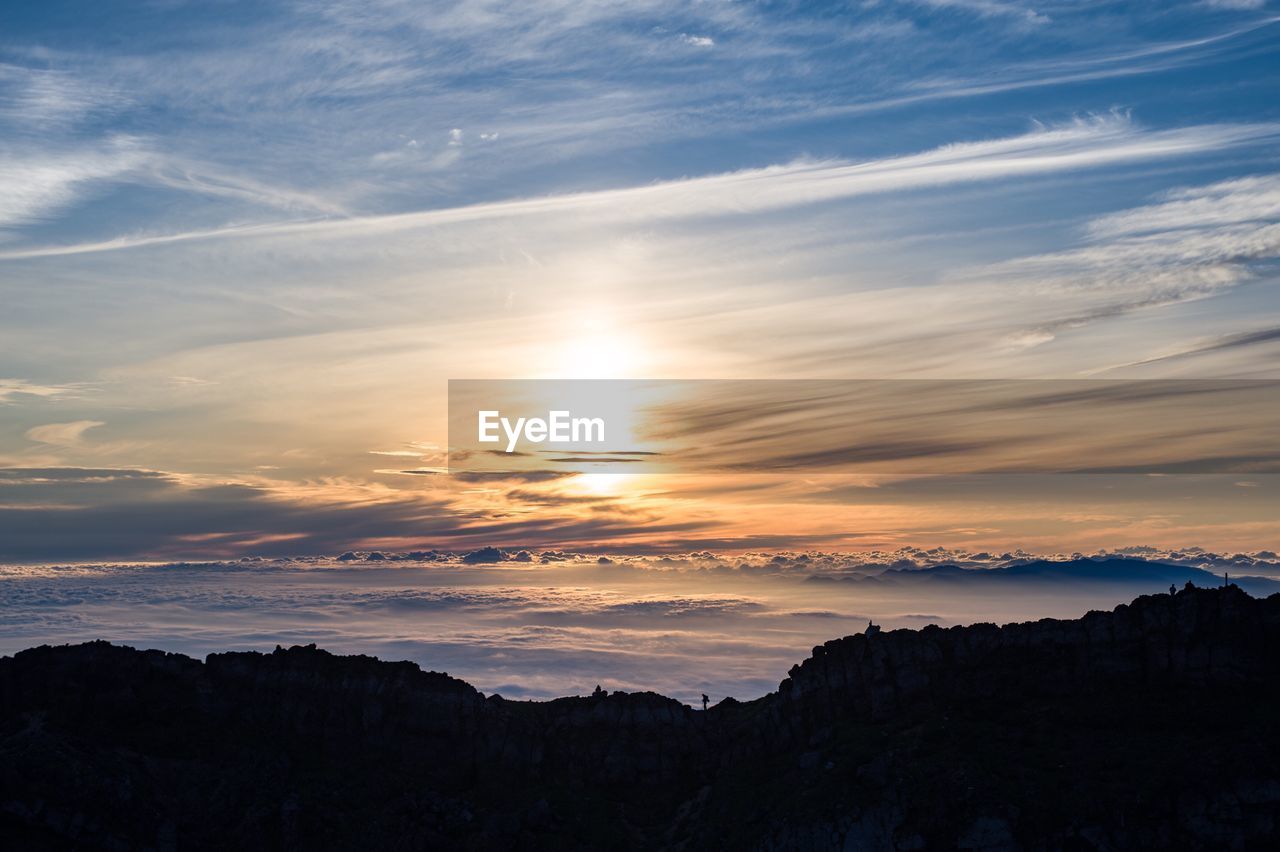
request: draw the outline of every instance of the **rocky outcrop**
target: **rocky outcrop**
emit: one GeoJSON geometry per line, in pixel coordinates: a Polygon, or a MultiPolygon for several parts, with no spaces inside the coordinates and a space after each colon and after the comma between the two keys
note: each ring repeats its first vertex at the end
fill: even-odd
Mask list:
{"type": "Polygon", "coordinates": [[[1271,713],[1280,692],[1280,595],[1258,601],[1230,587],[1148,597],[1076,620],[895,631],[846,637],[822,645],[767,697],[697,711],[651,692],[525,703],[484,696],[460,680],[403,663],[334,656],[312,646],[190,658],[99,643],[33,649],[0,661],[0,844],[8,848],[356,848],[1015,849],[1262,848],[1280,843],[1280,726],[1271,713]]]}
{"type": "Polygon", "coordinates": [[[1148,596],[1109,612],[1092,612],[1077,620],[1045,620],[1004,626],[981,624],[943,629],[936,626],[834,640],[814,648],[812,657],[793,668],[780,690],[779,712],[794,715],[797,704],[809,712],[855,713],[875,719],[926,705],[941,705],[997,690],[1054,697],[1118,686],[1205,686],[1254,681],[1277,675],[1280,663],[1273,641],[1280,630],[1280,596],[1259,602],[1233,587],[1219,591],[1187,590],[1175,595],[1148,596]]]}

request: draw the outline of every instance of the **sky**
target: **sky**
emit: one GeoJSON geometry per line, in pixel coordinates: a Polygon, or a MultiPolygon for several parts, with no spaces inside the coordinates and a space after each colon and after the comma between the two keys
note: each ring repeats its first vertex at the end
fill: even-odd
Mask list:
{"type": "Polygon", "coordinates": [[[1280,379],[1280,13],[1266,0],[1119,3],[932,0],[829,3],[739,2],[187,2],[6,4],[0,12],[0,561],[25,564],[333,556],[349,551],[566,549],[585,554],[775,551],[895,551],[903,547],[1056,554],[1149,546],[1250,554],[1275,550],[1280,490],[1271,467],[1168,475],[806,471],[704,475],[443,472],[449,379],[1280,379]]]}

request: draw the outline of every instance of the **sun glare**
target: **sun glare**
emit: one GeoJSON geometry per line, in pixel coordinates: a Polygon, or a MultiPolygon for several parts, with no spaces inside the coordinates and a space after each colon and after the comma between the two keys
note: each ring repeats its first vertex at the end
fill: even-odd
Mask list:
{"type": "Polygon", "coordinates": [[[558,353],[553,366],[557,377],[573,379],[613,379],[638,378],[647,361],[644,350],[632,334],[617,329],[612,323],[594,321],[586,323],[578,335],[567,340],[558,353]]]}
{"type": "Polygon", "coordinates": [[[592,495],[605,496],[617,494],[622,488],[625,480],[632,476],[628,474],[594,473],[587,473],[576,476],[571,483],[575,489],[592,495]]]}

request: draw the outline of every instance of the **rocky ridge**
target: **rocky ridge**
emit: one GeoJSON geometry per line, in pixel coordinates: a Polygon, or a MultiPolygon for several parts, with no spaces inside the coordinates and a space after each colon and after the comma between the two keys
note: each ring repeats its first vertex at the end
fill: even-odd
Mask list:
{"type": "Polygon", "coordinates": [[[703,712],[650,692],[529,702],[484,696],[463,681],[410,664],[332,655],[311,645],[258,653],[214,653],[205,660],[97,643],[32,649],[0,661],[0,836],[10,848],[195,849],[204,848],[529,848],[1013,849],[1268,848],[1280,841],[1280,726],[1270,711],[1280,691],[1280,594],[1260,600],[1228,587],[1150,596],[1078,619],[857,634],[820,645],[769,695],[751,702],[726,701],[703,712]]]}

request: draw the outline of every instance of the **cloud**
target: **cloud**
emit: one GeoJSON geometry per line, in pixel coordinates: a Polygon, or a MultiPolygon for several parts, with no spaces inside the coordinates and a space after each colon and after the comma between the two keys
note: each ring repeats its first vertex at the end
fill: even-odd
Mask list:
{"type": "Polygon", "coordinates": [[[0,161],[0,228],[9,228],[47,218],[69,205],[94,184],[116,179],[143,165],[150,156],[138,139],[127,137],[117,137],[102,146],[50,154],[31,152],[12,154],[0,161]]]}
{"type": "Polygon", "coordinates": [[[340,216],[350,214],[345,206],[319,194],[271,184],[205,164],[172,157],[157,158],[152,159],[148,171],[136,177],[139,182],[176,189],[189,194],[244,201],[278,210],[340,216]]]}
{"type": "MultiPolygon", "coordinates": [[[[1058,318],[1014,332],[1029,345],[1041,345],[1055,339],[1056,334],[1138,311],[1216,295],[1255,277],[1255,264],[1280,256],[1280,175],[1270,174],[1168,191],[1158,202],[1096,217],[1084,225],[1085,243],[1075,248],[1024,257],[952,273],[952,281],[988,283],[1039,295],[1047,305],[1060,301],[1071,305],[1058,318]]],[[[1203,352],[1218,351],[1267,341],[1247,333],[1224,340],[1220,348],[1209,342],[1203,352]]],[[[1166,361],[1165,355],[1123,362],[1122,367],[1166,361]]],[[[1094,373],[1117,368],[1110,364],[1090,371],[1094,373]]]]}
{"type": "Polygon", "coordinates": [[[252,549],[269,554],[341,551],[372,536],[407,537],[417,534],[446,536],[464,524],[442,502],[419,498],[380,500],[331,494],[309,499],[294,497],[263,487],[238,483],[221,484],[168,473],[9,468],[0,482],[0,562],[56,558],[137,558],[150,554],[221,556],[242,554],[252,549]]]}
{"type": "Polygon", "coordinates": [[[51,220],[106,184],[127,183],[141,186],[166,187],[194,195],[243,201],[283,211],[346,215],[348,211],[340,204],[313,193],[277,186],[198,163],[156,153],[151,143],[138,137],[118,136],[91,147],[46,151],[47,146],[30,145],[11,152],[0,163],[0,230],[51,220]]]}
{"type": "MultiPolygon", "coordinates": [[[[1179,42],[1131,44],[1129,33],[1144,31],[1140,23],[1109,39],[1091,24],[1096,9],[1053,6],[1055,19],[1044,61],[1010,62],[1002,39],[972,37],[1012,22],[1032,25],[1045,19],[1031,4],[1001,0],[923,0],[915,4],[857,4],[815,16],[771,6],[648,0],[631,4],[543,4],[497,14],[488,3],[432,4],[430,15],[397,2],[280,8],[249,26],[202,32],[182,51],[133,49],[110,27],[75,51],[48,49],[43,30],[14,32],[12,53],[28,64],[0,66],[15,93],[0,112],[42,154],[37,115],[80,123],[77,139],[102,130],[94,120],[107,115],[118,128],[148,127],[148,143],[162,160],[128,198],[142,206],[140,232],[153,234],[169,217],[146,191],[157,184],[185,193],[189,232],[216,230],[218,223],[254,221],[263,211],[197,204],[197,198],[332,215],[352,210],[404,210],[409,197],[455,208],[507,185],[512,198],[550,191],[578,156],[601,157],[682,139],[714,144],[767,125],[776,127],[948,99],[1156,70],[1209,59],[1215,44],[1269,24],[1263,20],[1179,42]],[[429,139],[475,125],[503,146],[476,146],[474,173],[457,176],[455,141],[440,141],[437,155],[405,157],[401,139],[429,139]],[[655,28],[700,48],[723,37],[735,49],[715,52],[723,71],[686,80],[670,73],[688,63],[690,52],[654,48],[655,28]],[[913,24],[911,7],[947,7],[962,14],[931,15],[927,27],[913,24]],[[246,133],[256,142],[248,149],[236,142],[246,133]]],[[[151,32],[187,28],[184,8],[158,5],[131,22],[131,36],[144,45],[151,32]]],[[[22,222],[46,221],[71,202],[64,192],[38,214],[24,213],[22,222]]],[[[845,148],[833,137],[817,146],[824,150],[845,148]]],[[[89,242],[109,243],[100,229],[89,242]]],[[[1139,23],[1151,12],[1129,10],[1139,23]]]]}
{"type": "Polygon", "coordinates": [[[80,483],[103,482],[126,480],[144,480],[163,479],[166,475],[160,472],[154,471],[108,468],[12,468],[0,467],[0,482],[21,484],[44,483],[80,483]]]}
{"type": "MultiPolygon", "coordinates": [[[[887,628],[1077,616],[1091,608],[1112,608],[1120,594],[1094,586],[1038,592],[1033,584],[971,592],[953,584],[912,583],[911,607],[904,609],[901,589],[882,593],[874,582],[803,582],[810,578],[872,578],[886,571],[955,564],[978,569],[1030,562],[1036,554],[1023,552],[995,554],[942,548],[908,548],[863,554],[821,552],[749,553],[728,562],[705,552],[685,553],[674,559],[619,556],[632,571],[623,579],[613,573],[603,585],[594,557],[570,552],[553,565],[461,565],[457,556],[427,563],[384,561],[342,564],[329,557],[294,559],[251,558],[222,562],[0,567],[0,654],[42,643],[60,644],[98,638],[202,656],[210,652],[315,642],[336,653],[368,653],[387,659],[409,659],[468,680],[484,691],[531,698],[588,693],[598,682],[610,689],[653,690],[695,701],[701,692],[750,699],[775,688],[788,668],[823,640],[861,630],[870,618],[887,628]]],[[[1136,547],[1113,552],[1231,571],[1232,576],[1279,570],[1274,553],[1219,553],[1136,547]]]]}
{"type": "Polygon", "coordinates": [[[1212,8],[1218,9],[1239,10],[1256,10],[1264,8],[1266,4],[1266,0],[1201,0],[1202,5],[1212,8]]]}
{"type": "Polygon", "coordinates": [[[0,120],[46,132],[74,125],[89,117],[118,110],[128,102],[124,96],[99,82],[87,80],[67,71],[49,68],[34,68],[8,63],[0,63],[0,120]]]}
{"type": "Polygon", "coordinates": [[[1079,120],[1064,126],[1039,128],[1018,136],[942,146],[919,154],[862,162],[800,162],[621,189],[487,203],[410,213],[122,238],[104,242],[0,251],[0,260],[109,251],[184,241],[272,236],[374,235],[442,225],[556,215],[590,216],[595,220],[647,221],[759,213],[869,195],[1075,171],[1218,152],[1279,137],[1280,124],[1203,125],[1169,130],[1144,130],[1120,113],[1079,120]]]}
{"type": "Polygon", "coordinates": [[[84,420],[64,423],[53,423],[29,428],[24,435],[31,441],[57,446],[74,447],[83,444],[84,433],[88,430],[106,424],[102,421],[84,420]]]}
{"type": "Polygon", "coordinates": [[[519,585],[509,584],[516,576],[495,566],[409,571],[375,565],[348,569],[328,560],[247,560],[229,563],[82,566],[49,570],[24,567],[0,568],[1,654],[41,638],[68,641],[87,633],[191,652],[278,643],[283,636],[308,637],[333,650],[375,652],[385,657],[431,659],[431,667],[464,674],[488,691],[516,681],[525,695],[566,694],[602,681],[618,688],[644,689],[681,682],[684,690],[715,683],[717,690],[772,689],[794,648],[806,649],[837,615],[832,609],[789,611],[746,596],[712,591],[707,583],[666,594],[653,585],[620,590],[557,586],[544,578],[557,569],[562,580],[577,568],[542,569],[519,585]],[[504,585],[493,586],[484,578],[498,571],[504,585]]]}
{"type": "Polygon", "coordinates": [[[0,404],[16,402],[15,396],[28,396],[44,398],[53,398],[73,393],[77,386],[65,385],[53,385],[37,384],[21,379],[0,379],[0,404]]]}
{"type": "Polygon", "coordinates": [[[741,472],[884,473],[1065,472],[1117,468],[1155,472],[1195,469],[1200,472],[1276,471],[1273,424],[1280,418],[1280,383],[1273,381],[1121,381],[1105,380],[917,381],[815,380],[669,383],[642,408],[638,431],[666,451],[659,472],[741,472]],[[1232,412],[1229,427],[1222,422],[1222,411],[1232,412]]]}
{"type": "Polygon", "coordinates": [[[685,33],[681,33],[677,38],[684,44],[696,47],[713,47],[715,43],[714,39],[708,36],[702,35],[693,35],[685,33]]]}
{"type": "MultiPolygon", "coordinates": [[[[711,526],[710,520],[671,520],[652,512],[540,513],[535,517],[507,512],[499,504],[480,511],[447,489],[413,493],[368,484],[327,481],[306,486],[255,478],[208,477],[161,472],[100,469],[10,467],[0,477],[0,562],[50,559],[176,557],[216,558],[251,553],[274,555],[318,554],[351,550],[404,550],[451,545],[486,554],[485,546],[504,545],[518,538],[527,546],[568,542],[599,542],[636,535],[687,533],[711,526]]],[[[511,477],[512,482],[543,481],[540,477],[511,477]]],[[[70,438],[64,433],[45,437],[70,438]]]]}
{"type": "Polygon", "coordinates": [[[462,561],[466,564],[484,564],[501,562],[503,559],[503,553],[496,548],[490,547],[486,547],[471,552],[465,555],[462,561]]]}
{"type": "Polygon", "coordinates": [[[859,115],[961,99],[977,99],[1030,89],[1043,89],[1167,72],[1212,61],[1228,50],[1231,42],[1276,24],[1280,19],[1268,18],[1221,32],[1186,40],[1159,42],[1109,53],[1091,53],[1020,63],[995,63],[980,74],[969,76],[941,75],[910,80],[902,93],[873,98],[852,99],[847,103],[817,107],[813,114],[829,117],[859,115]]]}
{"type": "Polygon", "coordinates": [[[1254,331],[1233,333],[1154,356],[1106,368],[1104,371],[1153,364],[1176,359],[1261,345],[1280,341],[1280,328],[1269,328],[1254,331]]]}
{"type": "Polygon", "coordinates": [[[503,472],[469,471],[455,471],[449,474],[450,478],[461,482],[476,483],[493,483],[497,482],[520,483],[535,483],[552,482],[573,477],[575,474],[569,472],[549,471],[503,472]]]}
{"type": "Polygon", "coordinates": [[[1159,203],[1096,218],[1087,226],[1089,235],[1097,239],[1131,237],[1174,231],[1200,231],[1230,226],[1272,223],[1280,219],[1280,174],[1268,174],[1228,180],[1200,187],[1184,188],[1167,192],[1159,203]]]}
{"type": "Polygon", "coordinates": [[[985,17],[1006,17],[1015,19],[1026,24],[1041,25],[1050,23],[1049,17],[1036,11],[1026,4],[1015,2],[1001,2],[1001,0],[913,0],[921,5],[936,8],[961,10],[985,17]]]}

